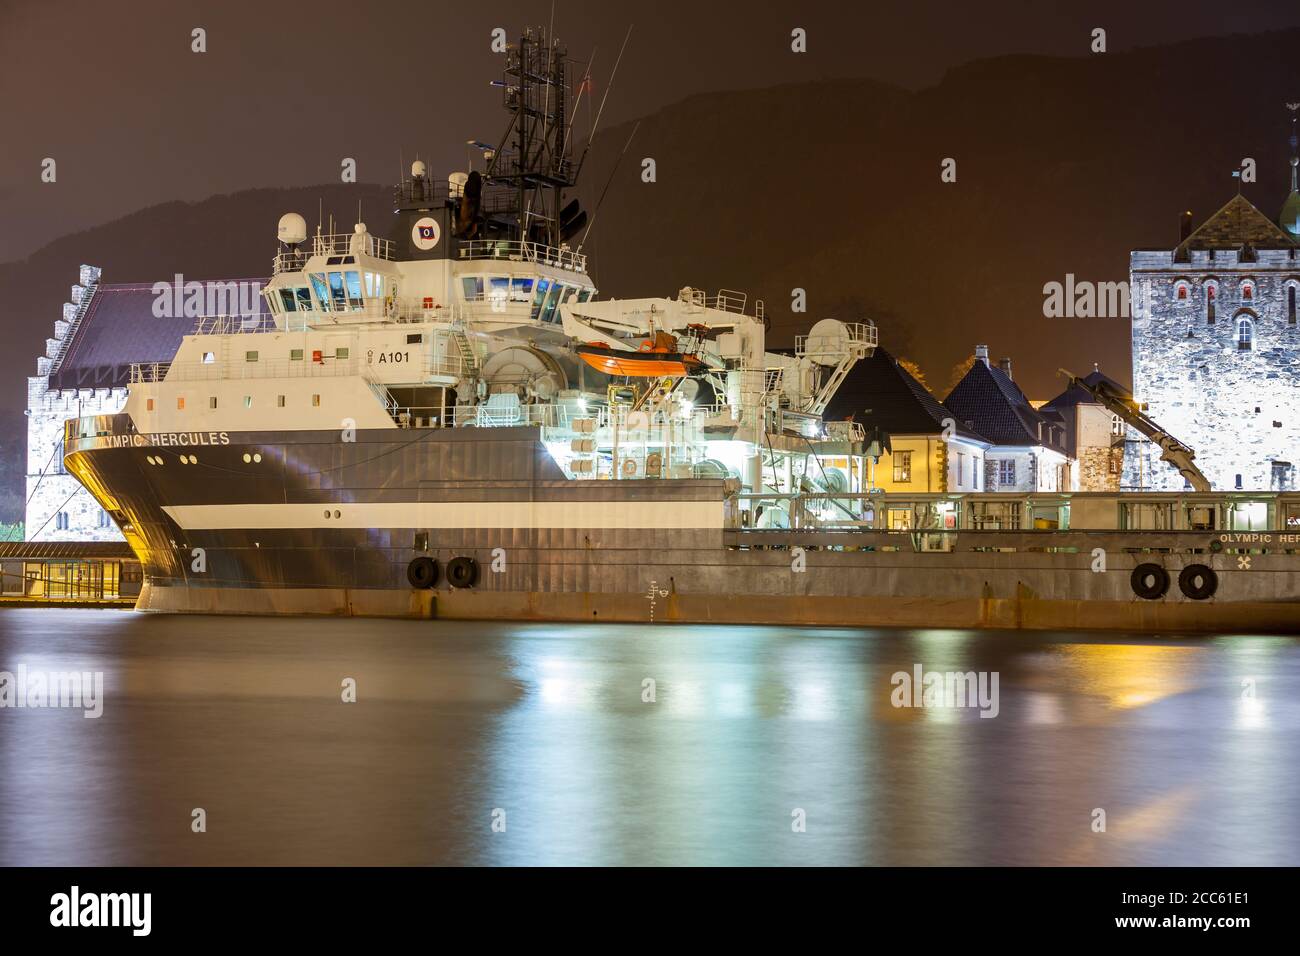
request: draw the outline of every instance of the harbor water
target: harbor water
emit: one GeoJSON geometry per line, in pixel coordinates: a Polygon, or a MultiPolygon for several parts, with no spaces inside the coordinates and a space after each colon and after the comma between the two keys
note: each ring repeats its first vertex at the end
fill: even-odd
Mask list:
{"type": "Polygon", "coordinates": [[[0,865],[200,864],[604,864],[909,865],[913,864],[1300,865],[1300,641],[1285,637],[697,626],[578,625],[168,616],[118,610],[0,609],[0,827],[0,865]],[[40,677],[73,673],[102,676],[102,695],[93,705],[52,707],[31,689],[40,677]],[[965,702],[921,695],[923,674],[974,674],[982,694],[965,702]]]}

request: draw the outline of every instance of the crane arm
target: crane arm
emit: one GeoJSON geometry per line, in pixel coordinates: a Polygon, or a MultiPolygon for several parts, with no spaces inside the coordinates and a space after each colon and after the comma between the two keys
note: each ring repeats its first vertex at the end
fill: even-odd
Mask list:
{"type": "Polygon", "coordinates": [[[1090,394],[1104,407],[1143,434],[1161,449],[1161,459],[1176,468],[1197,492],[1208,492],[1212,490],[1210,481],[1194,463],[1195,451],[1170,435],[1153,420],[1142,412],[1135,403],[1116,393],[1102,382],[1092,386],[1065,369],[1058,369],[1068,380],[1070,386],[1078,386],[1090,394]]]}

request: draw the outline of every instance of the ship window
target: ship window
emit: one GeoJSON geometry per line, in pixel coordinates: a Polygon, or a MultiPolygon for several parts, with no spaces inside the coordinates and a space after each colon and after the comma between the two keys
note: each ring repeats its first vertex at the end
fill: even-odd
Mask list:
{"type": "Polygon", "coordinates": [[[312,311],[312,300],[310,291],[306,286],[295,288],[295,293],[297,301],[297,306],[299,311],[312,311]]]}
{"type": "Polygon", "coordinates": [[[550,286],[549,280],[543,278],[539,278],[536,283],[531,316],[532,320],[536,321],[539,315],[542,305],[550,286]]]}
{"type": "Polygon", "coordinates": [[[259,351],[251,350],[246,352],[245,359],[246,357],[246,362],[258,362],[259,351]]]}
{"type": "Polygon", "coordinates": [[[589,301],[592,295],[592,290],[588,289],[584,289],[579,292],[577,300],[580,303],[589,301]]]}
{"type": "Polygon", "coordinates": [[[354,306],[358,306],[362,305],[363,294],[360,273],[356,271],[350,271],[345,274],[350,305],[354,306]]]}
{"type": "Polygon", "coordinates": [[[329,298],[324,274],[311,274],[310,279],[315,295],[316,300],[320,308],[324,310],[328,308],[329,298]]]}
{"type": "Polygon", "coordinates": [[[374,296],[374,283],[375,275],[370,272],[363,273],[363,278],[365,289],[365,293],[367,297],[374,296]]]}
{"type": "Polygon", "coordinates": [[[511,285],[510,300],[514,302],[529,302],[531,298],[534,281],[532,277],[515,277],[511,285]]]}
{"type": "Polygon", "coordinates": [[[381,298],[384,296],[385,278],[383,274],[375,274],[374,281],[374,295],[381,298]]]}
{"type": "Polygon", "coordinates": [[[218,400],[216,396],[210,396],[210,400],[209,405],[210,409],[216,409],[218,406],[218,400]]]}
{"type": "Polygon", "coordinates": [[[213,364],[215,360],[215,353],[208,351],[210,352],[204,352],[202,356],[202,364],[213,364]]]}
{"type": "Polygon", "coordinates": [[[183,396],[179,396],[177,399],[177,410],[184,410],[185,406],[185,400],[183,396]]]}
{"type": "Polygon", "coordinates": [[[415,535],[414,546],[414,550],[421,551],[427,551],[429,548],[429,533],[427,532],[417,532],[415,535]]]}
{"type": "Polygon", "coordinates": [[[244,398],[244,408],[252,408],[252,396],[246,395],[244,398]]]}
{"type": "Polygon", "coordinates": [[[154,411],[154,399],[150,398],[146,400],[146,411],[154,411]]]}
{"type": "Polygon", "coordinates": [[[421,344],[423,341],[423,335],[420,333],[406,335],[406,344],[421,344]]]}
{"type": "Polygon", "coordinates": [[[911,482],[911,452],[898,452],[893,455],[893,480],[897,483],[911,482]]]}
{"type": "Polygon", "coordinates": [[[284,311],[289,312],[295,311],[295,297],[293,289],[283,288],[278,291],[284,311]]]}
{"type": "Polygon", "coordinates": [[[286,395],[277,395],[277,407],[282,408],[286,406],[286,395]]]}
{"type": "Polygon", "coordinates": [[[344,291],[344,281],[342,272],[329,272],[328,276],[333,304],[336,309],[341,309],[346,307],[346,299],[344,291]]]}
{"type": "Polygon", "coordinates": [[[484,292],[483,277],[479,276],[470,276],[466,277],[462,277],[462,288],[465,301],[482,301],[484,292]]]}
{"type": "Polygon", "coordinates": [[[335,349],[335,360],[344,360],[349,358],[350,352],[349,348],[345,347],[341,347],[335,349]]]}
{"type": "Polygon", "coordinates": [[[542,322],[549,322],[553,321],[555,309],[564,286],[557,283],[553,285],[541,315],[542,322]]]}
{"type": "Polygon", "coordinates": [[[495,310],[503,308],[509,296],[509,290],[510,280],[508,276],[492,276],[488,278],[489,285],[488,298],[495,310]]]}
{"type": "Polygon", "coordinates": [[[290,361],[303,361],[304,353],[303,349],[292,349],[290,353],[290,361]]]}
{"type": "Polygon", "coordinates": [[[312,399],[312,405],[317,408],[321,403],[320,399],[322,397],[318,394],[313,394],[312,399]]]}

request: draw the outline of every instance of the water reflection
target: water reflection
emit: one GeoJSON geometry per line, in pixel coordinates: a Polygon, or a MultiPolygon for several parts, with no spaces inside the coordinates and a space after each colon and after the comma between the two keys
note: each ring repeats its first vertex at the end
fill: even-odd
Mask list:
{"type": "Polygon", "coordinates": [[[173,618],[98,611],[7,610],[0,614],[0,670],[104,670],[107,700],[99,721],[68,710],[0,710],[0,863],[605,864],[1294,864],[1300,861],[1298,793],[1300,646],[1290,639],[1240,636],[1190,640],[950,631],[886,632],[782,628],[490,625],[426,622],[173,618]],[[998,672],[999,714],[987,720],[975,708],[891,706],[891,676],[919,665],[927,672],[998,672]],[[208,833],[191,833],[191,810],[207,810],[208,833]],[[346,678],[356,680],[357,703],[340,699],[346,678]],[[1105,833],[1092,828],[1097,809],[1105,812],[1105,833]]]}

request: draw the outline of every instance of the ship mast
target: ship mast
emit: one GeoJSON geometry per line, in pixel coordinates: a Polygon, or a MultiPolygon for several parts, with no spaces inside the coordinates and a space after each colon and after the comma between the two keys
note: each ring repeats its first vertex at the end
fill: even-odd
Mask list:
{"type": "Polygon", "coordinates": [[[520,240],[558,247],[571,233],[572,216],[562,223],[564,190],[576,184],[576,171],[572,160],[570,139],[566,134],[571,95],[567,50],[559,40],[529,29],[507,49],[504,88],[504,105],[512,117],[485,173],[488,182],[509,187],[516,194],[516,217],[520,240]]]}

